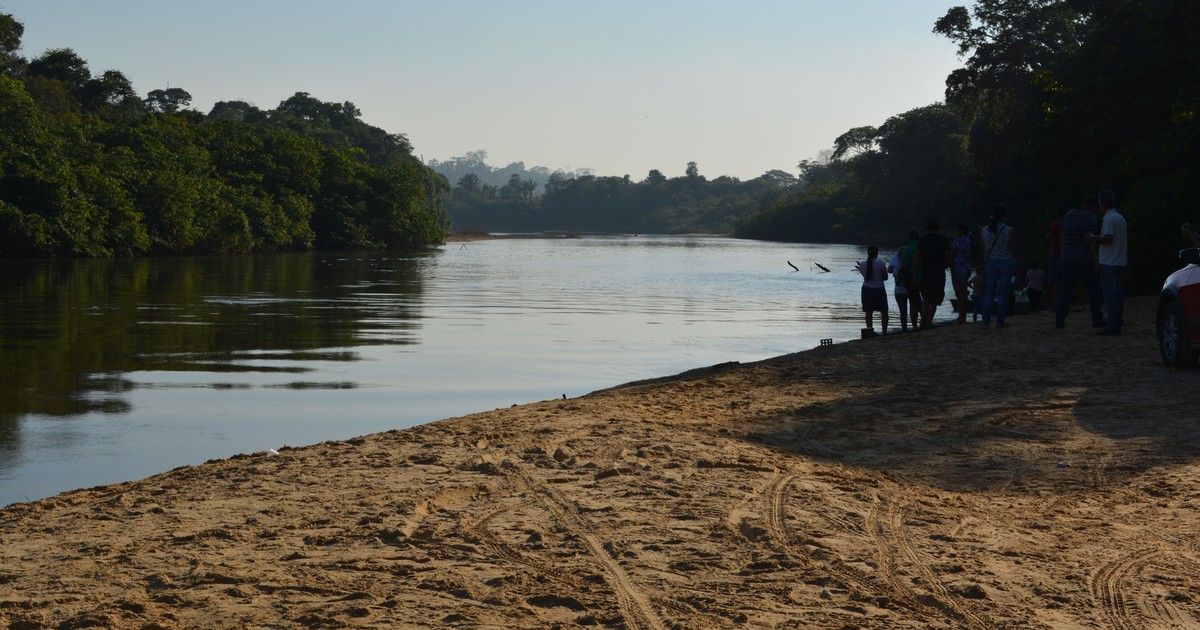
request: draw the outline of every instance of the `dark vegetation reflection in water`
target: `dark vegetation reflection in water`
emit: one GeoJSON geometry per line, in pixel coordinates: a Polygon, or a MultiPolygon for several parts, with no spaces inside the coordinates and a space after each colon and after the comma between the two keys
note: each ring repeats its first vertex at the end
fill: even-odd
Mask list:
{"type": "Polygon", "coordinates": [[[6,260],[0,282],[0,473],[18,449],[20,419],[25,416],[68,417],[90,414],[118,414],[131,411],[127,396],[135,387],[238,389],[253,387],[244,382],[135,383],[124,376],[130,373],[294,374],[297,380],[280,386],[297,389],[351,389],[354,383],[304,381],[307,362],[358,361],[358,351],[328,349],[413,343],[420,320],[422,261],[429,255],[393,256],[301,253],[251,256],[94,260],[6,260]]]}

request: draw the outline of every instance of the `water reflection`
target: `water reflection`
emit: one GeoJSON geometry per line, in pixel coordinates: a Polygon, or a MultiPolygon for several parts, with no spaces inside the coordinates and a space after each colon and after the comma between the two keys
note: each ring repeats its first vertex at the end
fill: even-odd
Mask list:
{"type": "Polygon", "coordinates": [[[705,237],[615,237],[484,241],[422,254],[278,254],[269,256],[101,261],[5,261],[0,280],[0,505],[80,487],[135,479],[215,458],[352,437],[524,402],[577,395],[623,383],[730,361],[751,361],[814,347],[823,339],[857,338],[862,319],[857,306],[861,278],[849,270],[864,249],[845,245],[797,246],[705,237]],[[818,261],[835,273],[799,273],[785,263],[790,260],[803,269],[818,261]]]}
{"type": "MultiPolygon", "coordinates": [[[[279,255],[112,260],[6,260],[0,279],[0,473],[19,451],[20,418],[33,415],[65,419],[88,414],[124,414],[132,409],[127,395],[136,388],[202,388],[227,389],[255,387],[237,374],[309,374],[314,363],[358,361],[360,346],[418,343],[423,286],[420,268],[429,255],[299,253],[279,255]],[[151,380],[133,381],[128,374],[152,374],[151,380]]],[[[353,389],[353,382],[300,379],[272,386],[293,389],[353,389]]]]}

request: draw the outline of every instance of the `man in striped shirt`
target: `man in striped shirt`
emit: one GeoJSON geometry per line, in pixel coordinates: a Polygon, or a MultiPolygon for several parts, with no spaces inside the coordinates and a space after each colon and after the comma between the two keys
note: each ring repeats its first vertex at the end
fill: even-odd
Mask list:
{"type": "Polygon", "coordinates": [[[1064,328],[1066,318],[1069,312],[1074,286],[1078,279],[1083,282],[1089,305],[1093,328],[1102,328],[1106,325],[1101,310],[1102,299],[1099,278],[1096,269],[1097,245],[1089,242],[1087,235],[1098,232],[1099,226],[1097,211],[1099,205],[1097,197],[1088,197],[1082,207],[1069,210],[1062,219],[1061,238],[1062,281],[1059,289],[1056,308],[1055,328],[1064,328]]]}

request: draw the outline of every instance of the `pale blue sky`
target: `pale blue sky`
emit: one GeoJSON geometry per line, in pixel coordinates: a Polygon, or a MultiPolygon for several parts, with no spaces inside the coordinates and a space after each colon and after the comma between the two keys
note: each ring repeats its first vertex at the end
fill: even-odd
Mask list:
{"type": "Polygon", "coordinates": [[[442,160],[483,148],[494,167],[520,160],[528,167],[593,168],[598,175],[626,175],[641,181],[651,168],[679,177],[689,161],[696,161],[702,175],[753,178],[772,168],[797,173],[796,163],[832,147],[834,138],[851,127],[880,124],[890,116],[943,99],[945,75],[961,64],[950,41],[931,32],[935,20],[963,0],[291,0],[0,0],[0,12],[10,13],[25,26],[22,54],[29,59],[58,46],[73,48],[97,75],[108,69],[122,70],[140,94],[170,86],[188,90],[195,108],[206,113],[217,100],[244,100],[268,110],[299,90],[323,101],[355,102],[367,123],[408,136],[419,156],[442,160]]]}

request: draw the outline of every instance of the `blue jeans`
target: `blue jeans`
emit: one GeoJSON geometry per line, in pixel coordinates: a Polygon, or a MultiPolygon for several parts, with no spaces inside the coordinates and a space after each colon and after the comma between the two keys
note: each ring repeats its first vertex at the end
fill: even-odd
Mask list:
{"type": "Polygon", "coordinates": [[[1094,269],[1094,264],[1090,261],[1063,261],[1062,270],[1062,282],[1059,289],[1056,307],[1056,325],[1064,325],[1070,309],[1073,290],[1077,280],[1083,281],[1088,302],[1093,326],[1103,325],[1103,315],[1101,309],[1102,295],[1099,278],[1094,269]]]}
{"type": "Polygon", "coordinates": [[[1003,325],[1008,306],[1011,282],[1015,267],[1014,260],[988,260],[985,264],[984,270],[985,276],[985,289],[983,299],[984,326],[989,326],[991,322],[993,300],[997,301],[997,326],[1003,325]]]}
{"type": "Polygon", "coordinates": [[[1100,283],[1103,294],[1108,316],[1108,323],[1104,330],[1111,332],[1120,332],[1123,325],[1124,295],[1122,281],[1122,277],[1125,270],[1125,266],[1104,265],[1100,264],[1100,283]]]}

